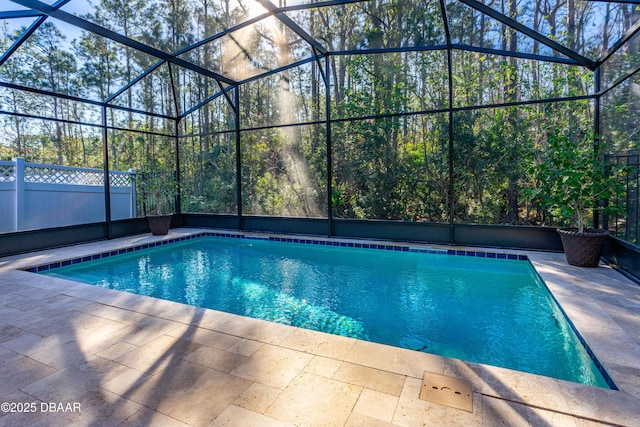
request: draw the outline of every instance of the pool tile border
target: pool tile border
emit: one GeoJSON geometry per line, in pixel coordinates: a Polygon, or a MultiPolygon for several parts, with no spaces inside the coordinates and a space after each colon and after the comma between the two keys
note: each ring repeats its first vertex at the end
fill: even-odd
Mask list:
{"type": "Polygon", "coordinates": [[[618,391],[620,390],[618,386],[615,383],[613,379],[609,374],[604,366],[600,361],[568,315],[558,300],[544,280],[540,276],[534,268],[535,273],[540,281],[544,286],[553,300],[556,306],[560,311],[565,320],[568,324],[582,345],[590,359],[594,364],[596,368],[600,373],[610,389],[618,391]]]}
{"type": "Polygon", "coordinates": [[[391,244],[367,243],[356,241],[352,242],[341,240],[324,240],[271,236],[262,236],[250,234],[236,233],[202,232],[191,235],[173,238],[129,247],[66,260],[49,263],[23,269],[24,271],[36,273],[74,264],[137,251],[183,241],[204,237],[216,237],[278,242],[315,245],[392,251],[433,254],[455,256],[463,256],[494,259],[528,261],[527,255],[498,252],[492,252],[472,250],[433,249],[391,244]]]}

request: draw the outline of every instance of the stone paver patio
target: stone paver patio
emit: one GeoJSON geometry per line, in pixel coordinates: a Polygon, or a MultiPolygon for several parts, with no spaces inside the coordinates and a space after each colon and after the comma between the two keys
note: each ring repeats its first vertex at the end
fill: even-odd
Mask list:
{"type": "Polygon", "coordinates": [[[606,266],[587,270],[566,265],[562,254],[526,252],[532,263],[621,391],[614,391],[316,332],[138,295],[134,295],[22,271],[32,266],[203,231],[194,229],[176,229],[167,238],[144,235],[68,247],[0,259],[0,401],[21,412],[0,412],[0,425],[13,426],[91,425],[138,426],[411,426],[436,425],[485,426],[551,426],[640,425],[640,287],[606,266]],[[418,399],[424,370],[463,378],[473,383],[473,414],[418,399]]]}

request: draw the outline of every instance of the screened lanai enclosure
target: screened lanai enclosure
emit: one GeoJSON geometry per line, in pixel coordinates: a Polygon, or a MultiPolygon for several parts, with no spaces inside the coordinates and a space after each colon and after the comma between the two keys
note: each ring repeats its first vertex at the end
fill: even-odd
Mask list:
{"type": "Polygon", "coordinates": [[[567,225],[541,192],[546,163],[559,149],[598,154],[605,168],[623,166],[617,193],[593,204],[619,208],[612,214],[597,209],[589,224],[610,231],[607,259],[632,273],[640,271],[638,204],[640,120],[640,2],[565,0],[331,0],[327,1],[221,0],[4,0],[0,7],[0,236],[2,254],[146,232],[149,188],[175,188],[173,225],[305,234],[554,250],[562,249],[554,227],[567,225]]]}

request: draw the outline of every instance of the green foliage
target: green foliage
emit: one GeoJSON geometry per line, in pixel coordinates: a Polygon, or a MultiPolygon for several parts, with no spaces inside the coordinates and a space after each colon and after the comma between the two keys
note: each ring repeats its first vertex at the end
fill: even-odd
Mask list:
{"type": "MultiPolygon", "coordinates": [[[[592,136],[573,138],[567,133],[553,129],[548,132],[547,139],[548,146],[542,156],[541,162],[532,168],[532,172],[536,178],[537,186],[528,192],[542,208],[549,210],[556,219],[577,228],[579,232],[583,231],[590,213],[595,209],[600,200],[612,198],[621,188],[621,181],[619,176],[624,170],[613,170],[604,166],[602,159],[601,152],[594,149],[592,136]]],[[[606,210],[612,214],[616,209],[611,204],[606,210]]]]}
{"type": "Polygon", "coordinates": [[[172,173],[144,172],[137,174],[137,183],[136,188],[138,192],[138,200],[142,203],[143,215],[163,215],[175,213],[175,199],[179,191],[179,185],[173,178],[172,173]]]}
{"type": "MultiPolygon", "coordinates": [[[[450,220],[473,223],[558,225],[569,215],[542,189],[556,170],[563,185],[578,184],[561,173],[561,167],[575,167],[575,155],[568,151],[576,141],[588,143],[594,115],[589,101],[561,102],[491,108],[484,107],[505,103],[587,95],[594,92],[592,71],[578,66],[457,50],[452,51],[453,99],[449,99],[447,50],[330,56],[330,70],[324,70],[324,60],[313,61],[240,85],[240,121],[241,131],[242,171],[239,184],[236,177],[235,114],[223,95],[181,119],[179,144],[182,210],[186,212],[237,213],[237,184],[241,186],[245,214],[321,217],[327,214],[326,115],[335,120],[330,127],[333,159],[331,199],[334,217],[438,222],[450,220]],[[457,109],[453,114],[453,159],[449,159],[449,115],[445,111],[451,103],[457,109]],[[322,74],[327,72],[331,83],[328,92],[322,74]],[[331,111],[325,109],[328,94],[331,111]]],[[[109,103],[154,114],[146,115],[107,108],[109,168],[121,170],[172,171],[175,160],[174,122],[158,116],[175,116],[209,98],[220,89],[214,80],[165,62],[147,75],[141,74],[158,59],[85,31],[75,41],[47,20],[24,45],[0,67],[0,81],[103,101],[140,75],[141,79],[109,103]]],[[[100,109],[63,99],[0,87],[0,109],[17,115],[2,115],[1,159],[21,156],[30,161],[102,168],[103,159],[100,109]],[[57,120],[28,119],[19,114],[28,113],[57,120]]],[[[337,5],[287,13],[329,50],[372,49],[445,45],[440,4],[413,0],[391,0],[337,5]]],[[[172,52],[245,21],[249,9],[246,2],[166,0],[96,0],[86,19],[153,47],[172,52]]],[[[307,45],[276,21],[272,27],[264,20],[178,55],[207,69],[241,79],[304,59],[311,53],[307,45]]],[[[543,47],[460,2],[445,2],[453,43],[547,54],[543,47]]],[[[540,1],[536,7],[520,9],[514,13],[551,30],[551,38],[595,57],[602,41],[590,38],[595,23],[587,1],[574,6],[575,27],[569,35],[565,21],[540,1]]],[[[602,122],[607,146],[614,150],[638,149],[637,102],[630,96],[632,80],[603,96],[602,122]]],[[[618,69],[632,69],[638,58],[633,48],[603,66],[603,81],[614,81],[618,69]]],[[[0,35],[0,47],[6,49],[24,32],[5,23],[0,35]]],[[[632,6],[622,5],[615,16],[630,16],[632,6]]],[[[626,29],[618,28],[607,34],[623,34],[626,29]]],[[[604,198],[608,192],[589,196],[604,198]]]]}

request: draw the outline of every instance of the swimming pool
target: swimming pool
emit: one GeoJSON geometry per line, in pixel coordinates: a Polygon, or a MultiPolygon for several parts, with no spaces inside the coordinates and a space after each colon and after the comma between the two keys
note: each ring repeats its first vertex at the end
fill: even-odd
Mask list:
{"type": "Polygon", "coordinates": [[[529,263],[515,256],[477,252],[474,257],[446,255],[456,251],[418,250],[404,247],[361,244],[357,247],[330,246],[322,241],[303,240],[299,243],[267,241],[263,239],[236,239],[216,237],[201,237],[152,248],[132,248],[60,263],[51,269],[40,268],[41,273],[105,287],[189,304],[410,349],[608,388],[606,379],[529,263]]]}

